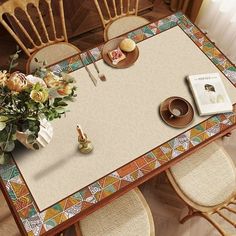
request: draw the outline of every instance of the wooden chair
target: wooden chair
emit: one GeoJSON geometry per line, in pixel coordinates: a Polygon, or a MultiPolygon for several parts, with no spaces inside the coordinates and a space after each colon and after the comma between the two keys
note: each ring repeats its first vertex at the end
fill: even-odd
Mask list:
{"type": "Polygon", "coordinates": [[[213,142],[170,168],[166,173],[170,182],[177,193],[185,202],[188,206],[189,211],[187,216],[179,221],[182,223],[194,216],[202,216],[212,224],[218,231],[222,235],[229,235],[216,219],[212,219],[217,216],[223,219],[232,226],[236,227],[236,222],[227,215],[226,212],[236,215],[236,211],[232,206],[236,204],[236,178],[235,167],[231,159],[224,149],[217,144],[213,142]]]}
{"type": "Polygon", "coordinates": [[[80,52],[78,48],[68,43],[68,41],[65,24],[63,5],[63,0],[58,0],[54,1],[56,5],[57,9],[52,9],[52,0],[8,0],[0,5],[0,22],[16,41],[29,58],[26,69],[28,74],[34,71],[38,65],[35,60],[36,57],[40,61],[46,61],[48,65],[52,64],[64,58],[71,56],[80,52]],[[58,10],[57,14],[54,13],[58,10]]]}
{"type": "Polygon", "coordinates": [[[117,199],[100,209],[99,209],[85,218],[75,225],[76,236],[119,236],[123,235],[128,236],[155,236],[154,224],[151,212],[149,207],[145,199],[140,191],[136,188],[135,190],[132,190],[117,199]]]}
{"type": "Polygon", "coordinates": [[[131,4],[131,0],[114,0],[110,1],[104,0],[102,2],[98,0],[94,0],[97,9],[104,28],[104,40],[106,41],[121,35],[130,31],[136,28],[140,27],[149,23],[149,21],[143,17],[137,16],[138,12],[138,10],[139,0],[133,0],[134,4],[131,4]]]}

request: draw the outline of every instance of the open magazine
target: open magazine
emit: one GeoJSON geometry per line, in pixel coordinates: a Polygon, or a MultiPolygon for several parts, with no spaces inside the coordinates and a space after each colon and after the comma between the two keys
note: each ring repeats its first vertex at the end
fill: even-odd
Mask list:
{"type": "Polygon", "coordinates": [[[216,114],[221,113],[231,112],[233,109],[233,107],[229,97],[222,81],[218,73],[209,73],[211,74],[206,74],[192,75],[188,76],[188,80],[198,109],[199,113],[200,116],[216,114]]]}

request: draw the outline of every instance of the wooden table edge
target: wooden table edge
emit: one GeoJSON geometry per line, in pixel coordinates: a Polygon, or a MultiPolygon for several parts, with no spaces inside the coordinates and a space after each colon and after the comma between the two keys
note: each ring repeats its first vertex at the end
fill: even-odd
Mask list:
{"type": "Polygon", "coordinates": [[[49,231],[43,234],[42,236],[50,236],[55,235],[51,233],[59,233],[64,230],[81,220],[87,216],[92,213],[118,198],[129,191],[154,177],[163,172],[173,165],[177,163],[198,150],[212,142],[224,136],[225,136],[233,130],[236,129],[236,122],[235,124],[231,126],[223,131],[205,140],[200,144],[187,151],[175,158],[170,161],[165,165],[163,165],[147,174],[143,176],[126,186],[114,193],[90,207],[86,209],[82,212],[74,216],[51,230],[51,232],[49,231]]]}
{"type": "MultiPolygon", "coordinates": [[[[90,214],[100,208],[106,205],[124,194],[134,188],[149,180],[155,176],[161,173],[170,167],[183,159],[187,156],[200,149],[215,140],[226,135],[236,128],[236,123],[228,128],[203,141],[198,145],[186,151],[182,154],[168,162],[168,163],[161,166],[131,183],[102,200],[86,209],[62,223],[42,234],[39,236],[45,236],[54,235],[64,230],[90,214]]],[[[22,235],[28,235],[18,213],[15,208],[12,201],[8,195],[6,187],[4,184],[2,179],[0,177],[0,186],[11,212],[18,227],[22,235]]],[[[74,55],[78,55],[88,51],[96,47],[98,47],[104,44],[104,43],[99,44],[94,47],[90,48],[79,53],[74,55]]],[[[176,14],[177,13],[172,13],[161,18],[156,21],[152,22],[146,25],[156,22],[165,18],[176,14]]],[[[214,47],[218,49],[226,58],[232,65],[234,65],[224,54],[218,47],[214,45],[214,47]]],[[[202,32],[194,23],[190,21],[200,32],[202,32]]],[[[188,20],[190,19],[182,13],[188,20]]],[[[140,29],[140,28],[135,29],[130,32],[140,29]]],[[[204,36],[211,42],[206,35],[204,36]]],[[[126,36],[129,32],[124,34],[126,36]]],[[[54,64],[52,65],[58,64],[58,62],[54,64]]],[[[229,80],[234,86],[234,84],[229,80]]],[[[49,67],[53,65],[47,66],[49,67]]]]}

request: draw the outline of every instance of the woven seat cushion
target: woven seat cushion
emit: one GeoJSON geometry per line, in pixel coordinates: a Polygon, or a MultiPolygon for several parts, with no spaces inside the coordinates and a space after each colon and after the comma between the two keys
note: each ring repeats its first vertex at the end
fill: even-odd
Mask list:
{"type": "Polygon", "coordinates": [[[119,198],[110,203],[104,207],[96,211],[88,216],[80,222],[80,226],[81,230],[83,236],[147,236],[154,235],[153,221],[151,215],[150,210],[143,196],[135,190],[132,190],[119,198]]]}
{"type": "Polygon", "coordinates": [[[139,16],[135,16],[131,15],[132,16],[127,16],[120,18],[119,18],[111,23],[108,27],[107,30],[107,38],[108,40],[114,38],[130,31],[136,28],[140,27],[149,23],[149,21],[148,20],[144,18],[139,16]]]}
{"type": "Polygon", "coordinates": [[[225,201],[236,189],[236,183],[235,168],[233,162],[223,148],[213,142],[170,168],[170,171],[175,181],[184,194],[192,201],[202,206],[214,206],[219,204],[225,201]]]}
{"type": "Polygon", "coordinates": [[[35,58],[37,58],[39,62],[40,61],[46,61],[47,65],[51,65],[61,60],[74,55],[80,52],[80,50],[73,45],[69,43],[63,42],[59,43],[56,43],[42,48],[35,53],[29,58],[27,72],[30,73],[34,72],[35,70],[39,65],[39,64],[35,62],[35,58]]]}

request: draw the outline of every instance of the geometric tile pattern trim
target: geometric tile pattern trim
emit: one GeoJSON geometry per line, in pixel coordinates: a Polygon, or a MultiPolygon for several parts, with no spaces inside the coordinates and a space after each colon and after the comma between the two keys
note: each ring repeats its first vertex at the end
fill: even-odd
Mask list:
{"type": "MultiPolygon", "coordinates": [[[[12,158],[9,163],[4,165],[0,165],[0,175],[9,196],[24,226],[25,230],[29,236],[40,236],[62,223],[112,194],[163,165],[213,136],[236,124],[236,113],[227,113],[213,116],[192,128],[149,152],[117,170],[93,183],[47,209],[41,212],[37,208],[33,198],[12,158]]],[[[162,32],[178,25],[193,41],[232,83],[236,86],[236,69],[233,65],[205,36],[199,29],[195,26],[181,13],[177,13],[172,15],[127,34],[127,36],[138,42],[139,42],[162,32]]],[[[77,55],[51,67],[51,70],[59,74],[61,71],[70,72],[77,70],[83,66],[79,56],[77,55]]],[[[101,53],[102,45],[90,50],[94,58],[98,61],[101,57],[101,53]]],[[[82,53],[83,62],[87,64],[91,63],[86,54],[82,53]]]]}
{"type": "MultiPolygon", "coordinates": [[[[215,46],[188,18],[180,12],[179,12],[172,15],[143,27],[128,34],[127,36],[137,42],[137,43],[162,32],[178,25],[193,41],[206,55],[222,72],[235,86],[236,84],[236,68],[215,46]]],[[[83,67],[80,56],[76,55],[55,65],[50,68],[56,73],[60,73],[62,71],[69,73],[79,69],[83,67]]],[[[90,50],[95,60],[101,60],[101,52],[103,45],[99,46],[90,50]]],[[[86,52],[81,54],[84,64],[88,64],[92,63],[86,52]]]]}

